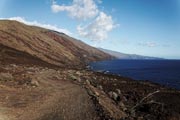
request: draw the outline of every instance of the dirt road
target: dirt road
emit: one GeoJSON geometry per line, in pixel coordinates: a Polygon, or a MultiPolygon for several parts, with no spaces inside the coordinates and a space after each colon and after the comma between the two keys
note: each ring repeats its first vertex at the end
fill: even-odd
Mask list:
{"type": "MultiPolygon", "coordinates": [[[[94,105],[90,97],[87,93],[85,89],[63,78],[63,73],[58,72],[54,70],[37,70],[31,73],[23,68],[26,73],[18,74],[19,78],[23,79],[27,79],[31,80],[31,84],[27,81],[20,86],[16,85],[12,85],[11,83],[3,85],[3,82],[0,87],[1,94],[0,101],[1,108],[0,120],[37,120],[93,120],[98,119],[96,114],[94,105]]],[[[18,68],[20,73],[21,69],[18,68]]],[[[15,71],[17,72],[17,68],[15,71]]],[[[34,70],[33,68],[30,69],[34,70]]],[[[12,74],[14,73],[9,73],[12,74]]]]}

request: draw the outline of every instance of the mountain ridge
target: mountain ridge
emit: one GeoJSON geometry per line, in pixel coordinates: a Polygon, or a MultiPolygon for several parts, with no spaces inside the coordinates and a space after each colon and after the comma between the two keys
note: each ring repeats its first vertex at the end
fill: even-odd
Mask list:
{"type": "Polygon", "coordinates": [[[115,57],[118,59],[123,59],[138,60],[161,60],[165,58],[163,58],[153,57],[140,55],[134,54],[128,54],[115,51],[111,50],[109,50],[102,48],[97,48],[100,49],[102,51],[115,57]]]}

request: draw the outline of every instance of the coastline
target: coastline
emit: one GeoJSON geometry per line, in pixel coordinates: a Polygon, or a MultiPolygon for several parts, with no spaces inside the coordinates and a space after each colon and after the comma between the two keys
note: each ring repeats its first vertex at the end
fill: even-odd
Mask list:
{"type": "Polygon", "coordinates": [[[95,71],[91,69],[89,69],[89,71],[93,71],[93,72],[102,74],[103,76],[103,74],[106,75],[120,77],[135,81],[142,83],[145,82],[143,83],[152,84],[158,86],[165,89],[175,90],[180,91],[179,89],[175,88],[160,84],[161,83],[156,83],[150,80],[138,80],[137,78],[137,80],[133,78],[121,75],[122,74],[117,74],[111,73],[108,71],[95,71]]]}
{"type": "Polygon", "coordinates": [[[100,62],[94,62],[89,64],[89,69],[95,71],[95,72],[99,72],[107,74],[111,74],[131,78],[134,80],[141,81],[149,81],[155,84],[158,84],[168,88],[176,89],[180,90],[179,78],[180,62],[179,60],[136,60],[120,60],[116,59],[118,60],[107,60],[100,62]]]}
{"type": "Polygon", "coordinates": [[[177,120],[180,119],[180,110],[179,112],[180,106],[180,101],[179,103],[180,96],[180,92],[178,89],[172,88],[158,84],[159,83],[154,83],[150,81],[138,81],[131,78],[116,75],[112,74],[92,71],[93,70],[87,69],[95,76],[94,79],[90,79],[90,83],[95,87],[106,93],[115,103],[118,106],[122,109],[126,109],[123,111],[128,115],[127,119],[149,119],[160,120],[158,119],[166,120],[173,119],[177,120]],[[136,109],[136,114],[135,112],[133,116],[130,112],[131,108],[137,104],[144,98],[150,94],[154,93],[154,92],[158,91],[158,93],[154,94],[146,101],[136,109]],[[117,90],[121,90],[121,99],[122,100],[118,101],[109,94],[112,93],[116,93],[118,94],[117,90]],[[152,100],[154,103],[151,104],[152,100]]]}

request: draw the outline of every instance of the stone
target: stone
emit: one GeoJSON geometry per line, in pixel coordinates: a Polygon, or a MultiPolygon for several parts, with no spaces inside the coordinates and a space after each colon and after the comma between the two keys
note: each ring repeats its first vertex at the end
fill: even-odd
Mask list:
{"type": "Polygon", "coordinates": [[[122,94],[120,89],[116,89],[117,94],[120,95],[122,94]]]}
{"type": "Polygon", "coordinates": [[[7,73],[0,73],[0,81],[10,81],[14,79],[12,75],[13,74],[7,73]]]}
{"type": "Polygon", "coordinates": [[[79,77],[77,80],[78,82],[82,82],[82,81],[79,77]]]}
{"type": "Polygon", "coordinates": [[[82,74],[78,71],[75,73],[80,76],[82,74]]]}
{"type": "Polygon", "coordinates": [[[18,66],[15,64],[11,64],[9,65],[16,68],[18,66]]]}
{"type": "Polygon", "coordinates": [[[122,97],[123,101],[127,102],[127,98],[124,96],[122,97]]]}
{"type": "Polygon", "coordinates": [[[110,98],[111,98],[117,102],[120,101],[120,96],[116,93],[111,91],[111,92],[108,93],[110,98]]]}
{"type": "Polygon", "coordinates": [[[112,85],[117,86],[117,84],[115,83],[112,85]]]}
{"type": "Polygon", "coordinates": [[[118,95],[117,93],[113,92],[112,94],[112,98],[116,101],[117,101],[119,96],[118,95]]]}
{"type": "Polygon", "coordinates": [[[95,90],[95,95],[98,97],[101,95],[96,91],[95,90]]]}
{"type": "Polygon", "coordinates": [[[88,80],[86,80],[86,84],[89,85],[90,85],[90,81],[88,80]]]}
{"type": "Polygon", "coordinates": [[[39,82],[35,80],[31,80],[31,85],[37,87],[39,86],[39,82]]]}
{"type": "Polygon", "coordinates": [[[124,104],[123,102],[119,102],[118,105],[123,109],[121,110],[126,111],[127,109],[124,104]]]}
{"type": "Polygon", "coordinates": [[[108,93],[109,97],[112,98],[113,94],[112,96],[113,92],[111,91],[109,92],[108,93]]]}
{"type": "Polygon", "coordinates": [[[73,80],[77,80],[77,77],[73,75],[70,75],[70,78],[73,80]]]}
{"type": "Polygon", "coordinates": [[[144,118],[142,117],[138,117],[137,120],[144,120],[144,118]]]}
{"type": "Polygon", "coordinates": [[[103,88],[100,84],[97,88],[100,90],[103,90],[103,88]]]}

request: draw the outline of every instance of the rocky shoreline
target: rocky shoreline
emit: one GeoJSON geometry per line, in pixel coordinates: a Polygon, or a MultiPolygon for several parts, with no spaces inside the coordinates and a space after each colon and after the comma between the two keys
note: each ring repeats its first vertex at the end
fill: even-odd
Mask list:
{"type": "MultiPolygon", "coordinates": [[[[100,104],[101,106],[100,98],[101,94],[106,94],[106,96],[112,100],[114,105],[119,109],[122,111],[120,113],[116,112],[114,112],[121,116],[119,119],[117,115],[112,113],[113,110],[112,110],[108,108],[104,110],[106,114],[102,115],[104,120],[105,119],[110,119],[115,120],[113,119],[132,120],[153,120],[172,120],[170,119],[176,120],[180,119],[180,113],[179,109],[180,109],[179,103],[180,95],[180,91],[175,89],[165,87],[161,85],[146,81],[136,81],[130,78],[98,72],[93,72],[95,71],[87,70],[92,74],[88,76],[93,76],[89,81],[88,83],[92,85],[94,89],[90,91],[94,91],[93,98],[95,95],[95,99],[99,106],[100,104]],[[109,113],[106,112],[109,110],[109,113]]],[[[101,108],[108,106],[107,102],[105,106],[102,105],[101,108]]]]}

